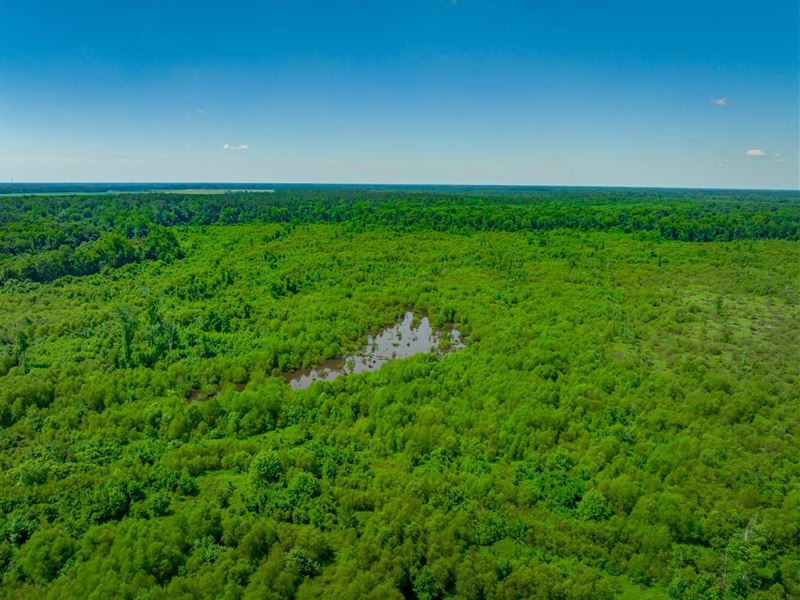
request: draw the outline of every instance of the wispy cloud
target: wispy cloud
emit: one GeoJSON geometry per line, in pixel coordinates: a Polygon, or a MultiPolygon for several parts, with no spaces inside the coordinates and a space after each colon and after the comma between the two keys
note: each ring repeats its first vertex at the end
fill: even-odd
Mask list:
{"type": "Polygon", "coordinates": [[[728,98],[726,97],[721,97],[717,98],[711,99],[711,104],[724,107],[728,104],[728,98]]]}
{"type": "Polygon", "coordinates": [[[233,146],[227,143],[223,145],[223,150],[232,151],[244,151],[249,149],[249,146],[245,144],[233,146]]]}
{"type": "Polygon", "coordinates": [[[206,112],[206,110],[201,108],[195,108],[194,111],[195,113],[200,114],[205,114],[206,112]]]}
{"type": "Polygon", "coordinates": [[[762,157],[766,155],[766,154],[763,150],[759,149],[751,149],[747,150],[746,155],[750,157],[762,157]]]}

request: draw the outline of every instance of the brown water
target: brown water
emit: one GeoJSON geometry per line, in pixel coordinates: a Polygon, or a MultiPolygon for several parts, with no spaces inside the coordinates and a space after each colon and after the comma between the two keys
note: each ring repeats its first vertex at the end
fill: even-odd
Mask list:
{"type": "Polygon", "coordinates": [[[443,332],[434,331],[431,326],[428,317],[424,316],[416,323],[412,312],[406,312],[403,320],[384,330],[376,336],[369,336],[363,353],[351,355],[343,358],[326,361],[314,370],[301,370],[282,375],[292,389],[305,389],[317,381],[335,379],[339,376],[376,370],[390,360],[408,357],[416,354],[436,352],[442,354],[464,348],[459,330],[455,329],[443,332]],[[442,344],[445,338],[449,338],[449,344],[442,344]]]}

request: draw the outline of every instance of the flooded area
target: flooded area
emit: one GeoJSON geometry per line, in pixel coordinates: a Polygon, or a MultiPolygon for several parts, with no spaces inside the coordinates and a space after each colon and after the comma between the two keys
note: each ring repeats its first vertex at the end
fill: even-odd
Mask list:
{"type": "Polygon", "coordinates": [[[318,380],[332,380],[345,375],[377,370],[385,363],[391,360],[409,357],[417,354],[434,352],[442,354],[460,349],[464,347],[460,332],[455,328],[441,332],[433,330],[427,316],[415,319],[413,312],[406,312],[402,321],[384,330],[376,336],[368,336],[365,350],[361,353],[327,361],[315,369],[309,370],[302,370],[284,374],[284,378],[292,389],[305,389],[318,380]]]}

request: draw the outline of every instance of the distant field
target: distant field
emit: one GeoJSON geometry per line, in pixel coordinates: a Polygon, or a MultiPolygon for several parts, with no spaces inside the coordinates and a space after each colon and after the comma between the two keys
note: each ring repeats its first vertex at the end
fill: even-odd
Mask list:
{"type": "Polygon", "coordinates": [[[274,189],[167,189],[163,190],[153,190],[153,192],[158,193],[188,194],[201,195],[215,194],[238,193],[273,193],[274,189]]]}
{"type": "Polygon", "coordinates": [[[447,185],[414,184],[336,184],[264,183],[254,184],[185,182],[181,183],[134,183],[108,182],[104,183],[0,183],[0,195],[47,195],[129,193],[141,192],[148,193],[159,192],[196,193],[249,191],[254,192],[284,191],[289,192],[315,192],[324,191],[336,194],[357,192],[379,193],[457,195],[466,196],[515,196],[531,198],[554,197],[558,198],[582,196],[597,199],[612,195],[629,201],[644,196],[699,199],[715,196],[731,198],[763,198],[800,197],[798,190],[673,189],[663,188],[535,186],[537,185],[447,185]]]}
{"type": "Polygon", "coordinates": [[[84,196],[88,194],[97,195],[134,194],[159,193],[199,195],[214,195],[232,193],[273,193],[274,189],[226,189],[179,188],[175,189],[156,189],[134,190],[124,190],[110,189],[103,191],[82,192],[76,191],[28,192],[20,192],[0,191],[0,196],[79,196],[84,196]]]}

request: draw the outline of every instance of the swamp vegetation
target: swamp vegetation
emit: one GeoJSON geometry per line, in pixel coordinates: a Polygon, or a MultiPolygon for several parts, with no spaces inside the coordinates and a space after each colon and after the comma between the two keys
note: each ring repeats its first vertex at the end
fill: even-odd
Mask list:
{"type": "Polygon", "coordinates": [[[177,599],[321,598],[800,598],[800,201],[796,193],[617,190],[405,190],[277,189],[272,193],[33,196],[0,199],[0,598],[177,599]],[[366,341],[408,314],[425,315],[433,331],[461,333],[438,340],[442,351],[385,361],[382,367],[293,390],[285,375],[363,352],[366,341]]]}

